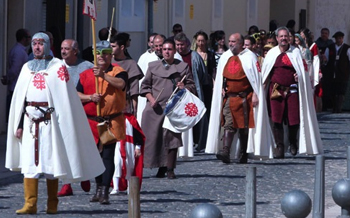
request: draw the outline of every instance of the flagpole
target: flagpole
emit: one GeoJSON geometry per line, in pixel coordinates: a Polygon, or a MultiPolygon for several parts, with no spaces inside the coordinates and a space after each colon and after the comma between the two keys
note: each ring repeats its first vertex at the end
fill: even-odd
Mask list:
{"type": "Polygon", "coordinates": [[[112,34],[112,30],[114,15],[115,11],[115,7],[113,7],[112,15],[111,19],[110,30],[109,28],[109,33],[107,41],[109,42],[112,34]]]}
{"type": "MultiPolygon", "coordinates": [[[[93,48],[94,62],[94,66],[97,66],[97,60],[96,49],[96,45],[95,28],[95,23],[94,19],[91,19],[92,29],[93,48]]],[[[96,93],[99,94],[99,89],[98,78],[99,77],[95,76],[95,85],[96,93]]],[[[96,106],[97,112],[97,116],[100,116],[100,104],[98,101],[96,106]]]]}

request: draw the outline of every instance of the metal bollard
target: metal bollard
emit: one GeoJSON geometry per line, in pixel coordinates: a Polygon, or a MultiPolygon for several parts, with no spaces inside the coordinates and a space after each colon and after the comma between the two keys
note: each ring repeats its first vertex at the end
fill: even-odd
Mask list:
{"type": "Polygon", "coordinates": [[[333,199],[337,205],[338,204],[341,208],[341,216],[336,217],[339,218],[350,218],[350,179],[348,178],[344,179],[341,179],[337,181],[332,190],[332,195],[333,199]]]}
{"type": "Polygon", "coordinates": [[[347,178],[350,178],[350,146],[348,146],[347,151],[347,178]]]}
{"type": "Polygon", "coordinates": [[[325,204],[325,159],[323,155],[317,155],[316,158],[315,178],[314,191],[314,197],[313,202],[314,200],[313,213],[313,218],[324,218],[325,212],[324,206],[325,204]]]}
{"type": "Polygon", "coordinates": [[[189,217],[190,218],[223,218],[223,216],[221,212],[215,205],[203,203],[204,204],[200,204],[194,208],[189,217]]]}
{"type": "Polygon", "coordinates": [[[247,172],[246,179],[246,218],[255,218],[256,216],[256,167],[249,167],[247,172]]]}
{"type": "Polygon", "coordinates": [[[310,197],[304,192],[300,190],[293,190],[287,193],[286,193],[281,202],[281,206],[282,212],[287,218],[306,218],[309,214],[311,211],[312,203],[310,197]]]}
{"type": "Polygon", "coordinates": [[[130,178],[129,183],[129,187],[128,206],[128,217],[131,218],[140,218],[140,197],[139,178],[134,176],[130,178]]]}

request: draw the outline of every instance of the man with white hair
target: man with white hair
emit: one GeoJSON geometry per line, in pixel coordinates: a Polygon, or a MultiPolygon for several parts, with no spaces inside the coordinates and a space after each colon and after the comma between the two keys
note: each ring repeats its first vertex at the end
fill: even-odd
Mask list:
{"type": "MultiPolygon", "coordinates": [[[[61,44],[61,54],[63,61],[65,64],[67,68],[69,75],[75,86],[76,86],[79,80],[79,74],[86,70],[91,68],[94,66],[91,62],[82,60],[78,56],[79,52],[78,43],[76,40],[70,39],[65,39],[61,44]]],[[[58,197],[64,196],[68,196],[73,195],[73,191],[71,186],[68,182],[68,184],[64,184],[61,189],[58,193],[58,197]]],[[[82,181],[81,184],[82,189],[86,192],[90,192],[90,181],[88,180],[86,181],[82,181]]]]}
{"type": "Polygon", "coordinates": [[[64,182],[74,182],[88,180],[102,173],[105,169],[99,155],[80,100],[67,71],[66,67],[62,61],[49,55],[50,49],[49,37],[44,33],[36,33],[32,39],[32,47],[35,58],[24,65],[19,76],[11,104],[8,126],[6,161],[5,167],[14,170],[20,170],[24,176],[24,193],[25,203],[22,209],[16,211],[17,214],[37,214],[38,180],[41,174],[45,175],[47,183],[47,190],[48,196],[46,213],[51,214],[57,213],[58,200],[57,196],[58,186],[58,178],[62,178],[64,182]]]}
{"type": "Polygon", "coordinates": [[[277,146],[275,154],[275,158],[284,158],[284,124],[288,125],[288,137],[290,149],[290,153],[295,156],[299,150],[300,154],[323,154],[322,142],[320,136],[318,124],[313,103],[312,89],[310,79],[305,69],[300,50],[294,47],[289,44],[289,30],[285,27],[281,27],[276,30],[276,37],[279,45],[270,49],[265,58],[262,70],[262,78],[267,90],[270,107],[270,115],[272,122],[273,133],[277,146]]]}

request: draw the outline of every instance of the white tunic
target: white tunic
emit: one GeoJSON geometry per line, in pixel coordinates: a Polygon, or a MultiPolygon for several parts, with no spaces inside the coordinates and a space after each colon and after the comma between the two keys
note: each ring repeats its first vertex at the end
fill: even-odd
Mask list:
{"type": "MultiPolygon", "coordinates": [[[[8,124],[6,159],[5,167],[17,171],[21,170],[25,174],[34,174],[41,173],[52,174],[54,177],[62,179],[64,183],[89,180],[103,173],[105,169],[95,143],[80,100],[66,68],[61,60],[54,58],[49,64],[46,70],[40,71],[35,74],[28,68],[28,63],[24,65],[20,74],[12,99],[8,124]],[[15,135],[21,118],[25,101],[48,102],[49,107],[53,107],[54,111],[51,115],[51,120],[46,124],[41,121],[39,131],[39,163],[37,167],[34,163],[34,141],[33,137],[35,124],[31,125],[30,119],[25,115],[22,138],[18,139],[15,135]]],[[[36,118],[44,115],[32,107],[26,107],[29,116],[36,118]]]]}

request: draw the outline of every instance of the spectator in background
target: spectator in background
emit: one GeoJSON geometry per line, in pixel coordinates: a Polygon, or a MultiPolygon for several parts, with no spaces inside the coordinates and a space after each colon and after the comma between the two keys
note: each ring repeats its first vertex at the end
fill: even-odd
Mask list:
{"type": "Polygon", "coordinates": [[[248,35],[252,35],[256,33],[259,33],[259,28],[257,26],[253,25],[249,27],[248,31],[248,35]]]}
{"type": "MultiPolygon", "coordinates": [[[[215,54],[216,66],[217,67],[219,60],[221,56],[224,52],[228,50],[228,47],[226,46],[225,39],[225,32],[222,30],[218,30],[211,34],[210,35],[210,47],[211,49],[214,53],[215,54]]],[[[215,75],[213,78],[215,79],[215,75]]]]}
{"type": "Polygon", "coordinates": [[[8,120],[8,118],[10,105],[12,97],[18,77],[21,71],[22,67],[28,60],[28,55],[26,49],[27,46],[30,45],[32,37],[27,29],[20,29],[16,31],[16,44],[13,46],[8,55],[7,74],[6,82],[7,86],[7,90],[6,111],[6,116],[8,120]]]}
{"type": "Polygon", "coordinates": [[[205,32],[201,31],[198,31],[193,37],[193,45],[192,50],[197,52],[202,58],[207,69],[207,77],[208,83],[205,85],[203,85],[203,93],[205,97],[205,102],[204,102],[207,109],[207,115],[209,119],[211,103],[212,96],[213,82],[215,77],[216,71],[215,53],[208,49],[208,36],[205,32]]]}
{"type": "MultiPolygon", "coordinates": [[[[290,30],[296,31],[295,30],[295,24],[296,24],[295,20],[292,19],[288,20],[288,21],[286,25],[286,27],[290,30]]],[[[294,34],[293,35],[294,37],[294,34]]]]}
{"type": "MultiPolygon", "coordinates": [[[[94,62],[94,59],[93,50],[92,46],[90,46],[83,50],[82,54],[82,58],[85,60],[92,62],[94,62]]],[[[110,27],[106,27],[99,30],[98,36],[101,42],[108,39],[110,27]]],[[[116,29],[112,27],[111,33],[111,37],[117,34],[117,30],[116,29]]]]}
{"type": "Polygon", "coordinates": [[[327,109],[332,107],[332,99],[331,95],[332,85],[331,85],[333,78],[333,73],[328,71],[330,70],[327,67],[327,56],[329,56],[329,48],[333,46],[335,42],[331,39],[329,39],[329,35],[330,33],[328,28],[322,28],[321,31],[321,35],[315,42],[317,45],[319,49],[320,61],[320,66],[323,76],[321,80],[323,93],[322,94],[322,110],[326,112],[327,109]]]}

